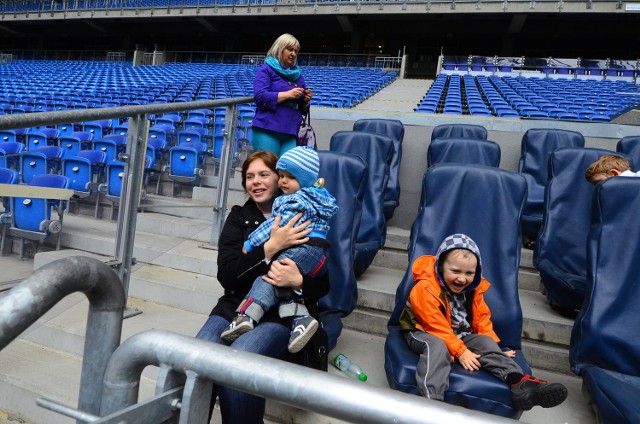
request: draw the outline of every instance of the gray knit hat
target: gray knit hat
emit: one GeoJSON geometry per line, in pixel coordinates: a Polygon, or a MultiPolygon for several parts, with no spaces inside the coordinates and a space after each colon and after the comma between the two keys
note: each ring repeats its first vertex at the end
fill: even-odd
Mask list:
{"type": "Polygon", "coordinates": [[[294,176],[298,182],[301,188],[306,187],[312,187],[318,178],[319,166],[319,158],[317,153],[312,147],[300,146],[289,150],[281,156],[276,165],[276,169],[287,172],[294,176]]]}

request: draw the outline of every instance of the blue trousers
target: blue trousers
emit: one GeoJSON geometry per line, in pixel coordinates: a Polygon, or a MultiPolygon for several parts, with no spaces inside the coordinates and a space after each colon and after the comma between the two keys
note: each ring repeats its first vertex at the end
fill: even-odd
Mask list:
{"type": "MultiPolygon", "coordinates": [[[[284,299],[278,297],[277,288],[264,280],[262,276],[255,279],[251,289],[238,307],[237,312],[247,315],[258,323],[266,311],[275,306],[284,299]]],[[[295,262],[303,276],[319,276],[326,272],[326,249],[321,247],[305,244],[299,246],[293,247],[281,252],[277,259],[289,258],[295,262]]],[[[307,315],[306,308],[303,308],[304,312],[295,315],[307,315]]]]}
{"type": "MultiPolygon", "coordinates": [[[[263,418],[265,410],[265,399],[260,397],[222,386],[214,385],[210,410],[211,417],[216,398],[219,398],[222,420],[222,424],[264,424],[263,418]]],[[[251,331],[237,338],[229,347],[240,351],[251,352],[278,359],[287,359],[288,355],[287,346],[290,334],[290,329],[280,324],[272,322],[267,322],[259,324],[251,331]]],[[[221,316],[211,315],[196,336],[196,338],[224,345],[229,344],[220,338],[220,334],[229,326],[230,322],[221,316]]]]}

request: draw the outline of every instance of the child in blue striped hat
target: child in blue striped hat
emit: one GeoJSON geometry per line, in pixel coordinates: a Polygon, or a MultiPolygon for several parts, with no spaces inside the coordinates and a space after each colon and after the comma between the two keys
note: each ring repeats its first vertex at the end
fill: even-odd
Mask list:
{"type": "MultiPolygon", "coordinates": [[[[319,159],[317,152],[312,147],[295,147],[282,155],[276,165],[280,177],[278,185],[283,194],[275,199],[271,216],[251,233],[243,248],[245,254],[269,240],[275,217],[281,215],[280,226],[284,226],[297,214],[302,214],[298,222],[310,222],[311,231],[308,235],[309,240],[304,244],[292,247],[280,252],[274,260],[289,258],[295,262],[302,275],[314,277],[326,274],[326,260],[327,250],[330,244],[326,239],[329,226],[328,222],[338,209],[335,198],[323,187],[324,179],[318,179],[319,159]]],[[[250,291],[236,310],[238,315],[221,334],[221,338],[231,343],[241,335],[253,329],[255,325],[272,306],[279,305],[280,317],[292,317],[292,328],[287,350],[293,353],[300,351],[318,329],[318,322],[310,316],[306,307],[295,295],[300,295],[296,290],[279,288],[265,281],[262,276],[255,280],[250,291]]]]}

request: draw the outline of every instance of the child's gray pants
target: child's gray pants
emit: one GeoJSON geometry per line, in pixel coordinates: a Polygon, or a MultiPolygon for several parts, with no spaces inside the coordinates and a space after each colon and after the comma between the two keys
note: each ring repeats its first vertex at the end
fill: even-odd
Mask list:
{"type": "MultiPolygon", "coordinates": [[[[421,395],[431,399],[443,400],[449,385],[449,375],[451,367],[451,356],[444,342],[439,338],[423,331],[417,330],[405,332],[405,338],[412,351],[420,355],[416,371],[416,380],[418,389],[421,395]]],[[[487,335],[470,334],[462,339],[467,348],[474,353],[481,355],[478,359],[482,369],[503,381],[511,373],[523,373],[519,365],[511,358],[505,355],[495,341],[487,335]]]]}

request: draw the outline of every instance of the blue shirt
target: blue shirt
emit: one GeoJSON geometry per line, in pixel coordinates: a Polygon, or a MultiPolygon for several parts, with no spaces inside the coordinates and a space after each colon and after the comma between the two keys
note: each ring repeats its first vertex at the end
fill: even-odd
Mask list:
{"type": "Polygon", "coordinates": [[[319,189],[314,187],[304,187],[292,194],[286,195],[282,195],[276,198],[273,205],[273,215],[252,232],[244,244],[245,249],[249,252],[255,247],[262,245],[270,238],[271,230],[276,216],[281,215],[280,227],[284,226],[294,216],[298,213],[302,212],[302,217],[296,222],[301,223],[309,221],[312,232],[307,236],[325,239],[329,228],[328,222],[338,209],[335,198],[324,188],[319,189]]]}

